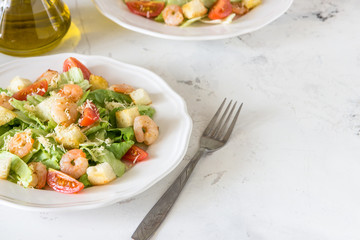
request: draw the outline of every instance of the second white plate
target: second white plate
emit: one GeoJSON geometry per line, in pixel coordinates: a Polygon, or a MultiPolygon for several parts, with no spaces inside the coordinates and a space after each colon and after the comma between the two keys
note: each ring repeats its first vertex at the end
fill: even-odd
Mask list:
{"type": "Polygon", "coordinates": [[[130,30],[160,38],[176,40],[208,40],[223,39],[240,35],[252,32],[261,28],[272,22],[286,12],[291,5],[293,0],[263,0],[262,4],[258,6],[245,15],[235,20],[230,24],[220,24],[214,25],[201,23],[197,23],[185,28],[169,26],[137,15],[130,12],[123,0],[92,0],[101,13],[119,25],[130,30]]]}

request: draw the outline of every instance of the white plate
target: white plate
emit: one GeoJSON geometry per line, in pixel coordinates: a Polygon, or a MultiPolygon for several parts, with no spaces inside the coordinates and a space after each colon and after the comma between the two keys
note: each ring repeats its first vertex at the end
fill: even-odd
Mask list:
{"type": "Polygon", "coordinates": [[[17,75],[26,78],[33,80],[48,69],[62,71],[62,63],[68,56],[76,57],[87,66],[92,73],[105,77],[111,84],[118,83],[126,83],[138,88],[145,88],[149,93],[153,102],[153,106],[157,111],[154,118],[160,129],[160,135],[158,140],[148,148],[150,160],[138,164],[119,178],[107,185],[91,187],[83,190],[77,194],[64,194],[49,190],[27,189],[5,180],[0,180],[0,204],[25,209],[43,210],[48,211],[52,210],[87,209],[100,207],[133,197],[149,188],[173,170],[183,158],[186,152],[192,128],[192,121],[188,114],[184,100],[167,85],[159,76],[145,69],[113,60],[109,58],[97,56],[88,56],[71,53],[65,53],[56,55],[23,59],[5,64],[0,66],[0,87],[6,87],[11,79],[17,75]]]}
{"type": "Polygon", "coordinates": [[[252,10],[247,14],[235,20],[230,24],[222,24],[214,25],[210,24],[198,23],[192,25],[184,28],[168,26],[162,23],[155,22],[154,20],[147,19],[132,13],[128,9],[125,3],[121,0],[92,0],[101,13],[116,23],[128,29],[141,33],[161,38],[177,40],[211,40],[228,38],[252,32],[265,26],[284,14],[291,5],[293,0],[263,0],[263,3],[252,10]]]}

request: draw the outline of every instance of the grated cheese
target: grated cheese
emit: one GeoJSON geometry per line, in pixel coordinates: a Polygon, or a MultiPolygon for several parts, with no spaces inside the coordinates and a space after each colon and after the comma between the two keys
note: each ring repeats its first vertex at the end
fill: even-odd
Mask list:
{"type": "Polygon", "coordinates": [[[98,154],[96,155],[99,156],[106,155],[102,152],[105,150],[104,146],[99,146],[101,147],[94,148],[92,149],[94,153],[98,154]]]}
{"type": "Polygon", "coordinates": [[[50,152],[51,148],[55,150],[55,148],[54,144],[51,144],[49,140],[50,139],[48,139],[43,136],[39,136],[37,139],[43,146],[44,147],[46,151],[50,152]]]}
{"type": "Polygon", "coordinates": [[[112,144],[112,140],[110,138],[106,138],[108,139],[104,139],[106,140],[104,141],[107,146],[110,146],[112,144]]]}
{"type": "Polygon", "coordinates": [[[64,112],[65,112],[66,116],[68,119],[69,120],[71,120],[70,109],[68,108],[66,108],[64,112]]]}
{"type": "Polygon", "coordinates": [[[9,146],[8,146],[10,141],[11,141],[12,138],[9,134],[4,140],[4,144],[2,150],[7,151],[9,151],[9,146]]]}
{"type": "Polygon", "coordinates": [[[30,112],[35,112],[36,111],[36,107],[34,105],[27,103],[25,103],[24,106],[25,109],[30,112]]]}
{"type": "Polygon", "coordinates": [[[58,82],[60,79],[60,74],[56,74],[56,75],[51,78],[50,77],[49,86],[51,86],[51,88],[57,88],[58,82]]]}
{"type": "Polygon", "coordinates": [[[125,108],[128,106],[124,103],[118,102],[113,102],[115,101],[109,102],[105,101],[105,108],[111,111],[116,108],[125,108]]]}
{"type": "Polygon", "coordinates": [[[2,98],[7,97],[11,96],[9,95],[5,92],[1,92],[0,95],[2,98]]]}

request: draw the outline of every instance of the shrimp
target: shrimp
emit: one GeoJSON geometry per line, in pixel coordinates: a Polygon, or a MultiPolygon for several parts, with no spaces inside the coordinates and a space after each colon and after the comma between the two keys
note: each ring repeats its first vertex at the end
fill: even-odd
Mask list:
{"type": "Polygon", "coordinates": [[[125,84],[115,84],[117,85],[112,85],[110,88],[110,90],[112,90],[116,92],[121,93],[128,94],[136,90],[135,89],[135,88],[129,85],[125,84]]]}
{"type": "Polygon", "coordinates": [[[133,127],[136,139],[139,142],[143,142],[147,145],[150,145],[155,142],[158,137],[159,133],[159,131],[158,127],[154,121],[148,116],[147,115],[143,115],[135,118],[133,127]]]}
{"type": "Polygon", "coordinates": [[[249,10],[244,4],[242,1],[240,2],[233,2],[231,3],[232,7],[232,11],[238,15],[241,16],[246,14],[249,10]]]}
{"type": "Polygon", "coordinates": [[[68,85],[64,85],[64,86],[59,92],[60,96],[65,97],[74,102],[77,102],[81,98],[83,94],[83,90],[82,89],[79,85],[73,84],[66,84],[68,85]]]}
{"type": "Polygon", "coordinates": [[[162,12],[163,17],[166,24],[172,26],[176,26],[182,23],[184,19],[184,18],[181,7],[177,5],[167,5],[162,12]]]}
{"type": "Polygon", "coordinates": [[[7,96],[4,92],[0,94],[0,106],[1,106],[10,110],[13,110],[14,108],[10,103],[10,101],[11,97],[7,96]]]}
{"type": "Polygon", "coordinates": [[[39,81],[43,80],[45,79],[48,83],[49,86],[56,87],[57,85],[57,83],[60,79],[60,75],[57,71],[48,69],[47,71],[43,73],[40,77],[37,78],[36,82],[39,81]]]}
{"type": "Polygon", "coordinates": [[[9,152],[14,154],[21,158],[25,156],[30,152],[32,148],[34,143],[34,139],[31,137],[31,133],[27,132],[23,132],[19,133],[16,133],[11,139],[8,144],[8,148],[9,152]]]}
{"type": "Polygon", "coordinates": [[[43,163],[39,162],[32,162],[28,165],[30,169],[31,169],[33,173],[33,180],[30,185],[39,189],[43,188],[46,184],[47,173],[47,169],[45,165],[43,163]],[[35,174],[36,177],[34,177],[35,174]]]}
{"type": "Polygon", "coordinates": [[[63,155],[60,161],[60,170],[76,179],[80,177],[82,175],[86,173],[86,169],[88,168],[88,160],[86,157],[86,155],[82,150],[78,149],[72,149],[63,155]]]}
{"type": "Polygon", "coordinates": [[[60,98],[56,98],[51,109],[51,116],[54,121],[58,124],[62,125],[66,127],[70,125],[76,121],[78,114],[77,107],[76,103],[72,102],[65,98],[61,97],[60,98]]]}

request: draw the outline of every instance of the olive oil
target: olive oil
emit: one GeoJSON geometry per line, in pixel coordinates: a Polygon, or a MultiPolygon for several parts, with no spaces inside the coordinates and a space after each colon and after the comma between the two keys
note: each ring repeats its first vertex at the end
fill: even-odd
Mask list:
{"type": "Polygon", "coordinates": [[[68,7],[60,0],[0,0],[0,51],[7,54],[21,56],[37,55],[46,52],[57,45],[70,27],[71,21],[70,13],[68,7]]]}

